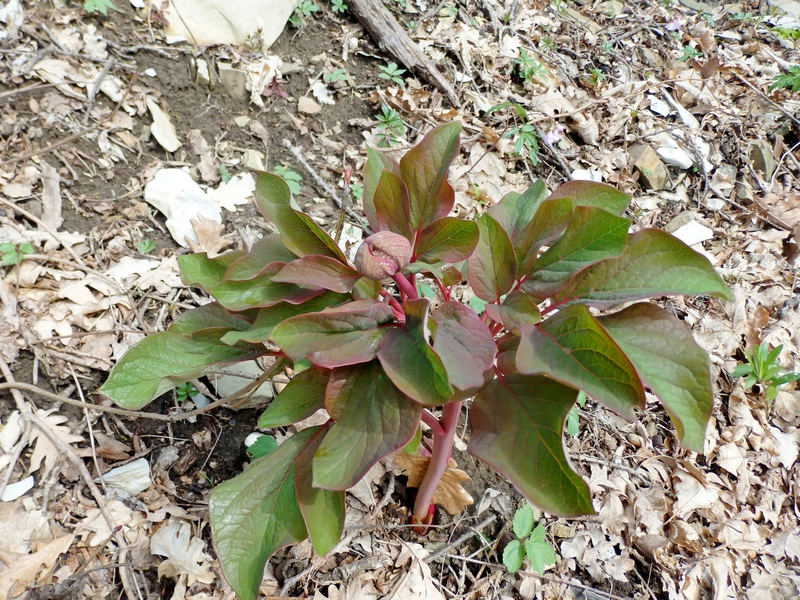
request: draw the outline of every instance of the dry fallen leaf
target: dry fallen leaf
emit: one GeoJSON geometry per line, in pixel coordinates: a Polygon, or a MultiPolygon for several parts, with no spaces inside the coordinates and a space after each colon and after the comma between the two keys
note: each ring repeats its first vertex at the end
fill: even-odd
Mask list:
{"type": "MultiPolygon", "coordinates": [[[[457,515],[461,513],[465,507],[475,503],[472,498],[461,485],[460,482],[472,480],[467,473],[457,468],[457,463],[451,458],[439,484],[433,495],[432,502],[441,506],[450,514],[457,515]]],[[[410,455],[399,451],[393,458],[393,463],[402,469],[408,477],[408,487],[419,487],[431,458],[418,455],[410,455]]]]}
{"type": "Polygon", "coordinates": [[[192,252],[199,253],[206,252],[209,258],[214,258],[219,254],[222,249],[232,244],[232,241],[223,237],[224,225],[206,217],[200,214],[195,218],[190,220],[198,242],[194,242],[188,235],[185,240],[192,252]]]}
{"type": "Polygon", "coordinates": [[[152,553],[167,557],[158,567],[159,578],[164,576],[175,578],[186,575],[189,587],[198,581],[202,583],[209,584],[214,582],[214,575],[210,568],[211,558],[204,553],[205,543],[201,538],[192,535],[192,527],[190,523],[171,517],[167,524],[159,529],[151,538],[150,548],[152,553]]]}
{"type": "Polygon", "coordinates": [[[70,534],[55,539],[40,546],[36,553],[26,555],[4,551],[0,551],[0,560],[7,564],[9,569],[0,573],[0,598],[12,598],[16,596],[32,583],[36,581],[36,576],[44,573],[43,566],[50,568],[54,566],[60,554],[66,552],[70,547],[75,536],[70,534]]]}

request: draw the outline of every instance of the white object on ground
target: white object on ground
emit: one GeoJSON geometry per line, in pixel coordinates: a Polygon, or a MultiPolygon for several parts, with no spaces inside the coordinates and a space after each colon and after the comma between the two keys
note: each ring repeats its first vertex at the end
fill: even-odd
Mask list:
{"type": "MultiPolygon", "coordinates": [[[[152,482],[150,475],[150,470],[148,461],[144,458],[140,458],[122,466],[114,468],[105,473],[102,478],[107,487],[125,491],[133,497],[148,489],[152,482]]],[[[97,478],[96,482],[101,481],[97,478]]]]}

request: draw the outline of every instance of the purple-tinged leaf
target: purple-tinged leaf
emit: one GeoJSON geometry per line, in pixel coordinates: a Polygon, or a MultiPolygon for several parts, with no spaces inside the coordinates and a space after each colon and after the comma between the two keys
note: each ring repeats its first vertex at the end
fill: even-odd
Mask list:
{"type": "Polygon", "coordinates": [[[544,374],[565,384],[584,391],[595,399],[627,418],[634,418],[633,408],[644,406],[644,391],[638,376],[630,360],[584,305],[574,305],[564,309],[540,324],[523,328],[517,356],[517,367],[522,374],[544,374]]]}
{"type": "Polygon", "coordinates": [[[644,384],[658,396],[674,423],[684,447],[702,453],[704,449],[705,432],[713,405],[713,397],[709,358],[705,350],[698,346],[685,324],[669,313],[652,304],[644,303],[631,306],[615,314],[599,317],[598,321],[631,360],[644,384]]]}
{"type": "Polygon", "coordinates": [[[314,549],[318,556],[324,556],[339,542],[344,528],[345,518],[345,495],[343,491],[333,491],[316,488],[312,485],[313,477],[312,461],[315,454],[330,428],[325,427],[316,435],[295,461],[295,487],[298,504],[314,549]]]}
{"type": "Polygon", "coordinates": [[[299,422],[313,414],[324,406],[325,393],[330,371],[313,366],[293,376],[286,386],[273,400],[259,418],[258,427],[262,429],[285,426],[299,422]]]}
{"type": "Polygon", "coordinates": [[[488,213],[497,220],[508,234],[513,243],[520,233],[534,218],[540,206],[547,196],[547,189],[543,181],[537,180],[522,194],[512,192],[507,194],[496,204],[489,208],[488,213]]]}
{"type": "Polygon", "coordinates": [[[274,328],[271,338],[292,360],[306,358],[312,363],[320,367],[331,368],[371,361],[376,355],[380,339],[388,329],[378,327],[390,321],[393,317],[391,308],[386,304],[373,300],[360,300],[316,313],[301,315],[285,320],[274,328]]]}
{"type": "Polygon", "coordinates": [[[338,393],[337,402],[341,407],[337,419],[317,451],[313,461],[313,482],[315,487],[338,490],[343,490],[354,486],[379,459],[403,447],[415,435],[423,407],[397,389],[383,371],[377,360],[358,366],[344,383],[338,393]]]}
{"type": "Polygon", "coordinates": [[[514,250],[508,235],[499,223],[486,213],[478,217],[477,224],[480,232],[478,244],[468,260],[469,283],[477,297],[488,302],[500,303],[500,297],[508,292],[514,284],[516,276],[516,264],[514,250]]]}
{"type": "MultiPolygon", "coordinates": [[[[247,330],[252,326],[251,322],[239,314],[233,314],[218,303],[214,302],[187,311],[178,316],[169,327],[169,331],[186,335],[194,334],[205,330],[223,328],[229,329],[235,332],[247,330]]],[[[228,340],[222,342],[228,344],[228,340]]]]}
{"type": "Polygon", "coordinates": [[[286,249],[279,235],[272,234],[263,237],[253,245],[250,251],[231,263],[225,273],[224,280],[247,280],[252,279],[260,274],[270,265],[277,262],[284,263],[293,261],[297,257],[286,249]]]}
{"type": "Polygon", "coordinates": [[[226,270],[235,261],[245,254],[239,251],[231,251],[211,259],[204,253],[200,253],[178,256],[178,263],[181,274],[181,280],[185,285],[199,287],[208,292],[215,286],[224,280],[226,270]]]}
{"type": "Polygon", "coordinates": [[[331,418],[335,421],[339,420],[345,405],[340,399],[340,393],[348,381],[350,377],[360,365],[347,365],[349,366],[339,367],[331,370],[326,387],[324,401],[326,410],[331,418]]]}
{"type": "Polygon", "coordinates": [[[318,254],[333,257],[346,264],[347,260],[341,250],[331,238],[307,215],[291,207],[291,193],[286,183],[279,176],[258,171],[255,192],[256,204],[265,217],[277,227],[281,234],[281,238],[286,248],[297,256],[302,256],[318,254]]]}
{"type": "Polygon", "coordinates": [[[545,298],[565,288],[576,273],[602,260],[619,256],[626,246],[630,221],[600,208],[579,206],[574,209],[573,216],[563,236],[536,260],[530,277],[522,284],[522,289],[536,298],[545,298]]]}
{"type": "Polygon", "coordinates": [[[510,375],[501,380],[496,379],[478,393],[470,409],[472,432],[468,452],[503,473],[528,500],[548,513],[566,517],[572,517],[594,513],[588,486],[573,470],[564,452],[562,437],[564,422],[577,397],[578,391],[542,376],[510,375]]]}
{"type": "Polygon", "coordinates": [[[730,301],[732,297],[726,284],[706,258],[676,238],[660,230],[646,229],[630,235],[628,245],[619,257],[602,261],[578,275],[554,300],[559,303],[578,301],[601,308],[611,308],[624,302],[673,294],[686,295],[707,294],[730,301]]]}
{"type": "Polygon", "coordinates": [[[477,225],[473,222],[451,217],[446,217],[434,221],[419,233],[416,244],[417,260],[428,263],[433,263],[439,261],[452,264],[469,258],[478,243],[479,233],[477,225]]]}
{"type": "Polygon", "coordinates": [[[372,299],[376,299],[379,297],[382,286],[379,281],[372,280],[365,277],[363,277],[357,281],[351,292],[352,299],[357,300],[372,299]]]}
{"type": "Polygon", "coordinates": [[[520,290],[516,290],[509,293],[501,305],[491,304],[486,304],[485,309],[494,322],[502,323],[504,327],[510,331],[516,331],[526,326],[535,324],[541,322],[541,314],[537,303],[529,296],[520,290]]]}
{"type": "Polygon", "coordinates": [[[623,216],[631,198],[611,185],[594,182],[584,181],[570,181],[560,186],[550,195],[548,199],[571,198],[574,206],[591,206],[605,209],[619,216],[623,216]]]}
{"type": "Polygon", "coordinates": [[[572,201],[568,198],[545,200],[539,208],[534,219],[521,229],[515,238],[513,243],[519,269],[518,276],[529,275],[536,262],[539,249],[543,246],[547,245],[564,233],[572,217],[573,209],[572,201]]]}
{"type": "Polygon", "coordinates": [[[374,200],[375,194],[384,171],[388,171],[400,177],[400,166],[396,161],[387,155],[376,151],[367,146],[367,154],[368,158],[364,167],[363,175],[364,185],[362,197],[362,202],[365,215],[372,230],[376,232],[381,229],[374,200]]]}
{"type": "Polygon", "coordinates": [[[498,370],[505,375],[515,374],[519,372],[517,368],[516,359],[517,352],[520,342],[520,338],[518,334],[509,332],[497,340],[497,357],[496,362],[498,370]]]}
{"type": "Polygon", "coordinates": [[[436,308],[431,314],[433,338],[433,347],[444,365],[451,385],[461,391],[482,387],[484,383],[485,374],[493,368],[496,349],[495,341],[488,327],[473,310],[458,302],[448,301],[436,308]]]}
{"type": "Polygon", "coordinates": [[[449,382],[446,370],[441,359],[426,340],[426,324],[430,302],[426,297],[415,300],[407,300],[404,304],[406,323],[388,330],[381,341],[377,356],[385,372],[395,385],[408,396],[426,406],[437,406],[447,403],[452,398],[454,390],[449,382]]]}
{"type": "Polygon", "coordinates": [[[235,311],[272,306],[282,301],[292,304],[302,304],[310,299],[323,293],[324,289],[320,287],[301,286],[294,284],[274,282],[271,278],[283,268],[283,263],[271,263],[260,275],[252,279],[241,281],[223,281],[209,291],[214,298],[227,309],[235,311]]]}
{"type": "Polygon", "coordinates": [[[349,292],[361,277],[360,273],[348,265],[330,257],[318,255],[301,257],[286,264],[277,274],[272,277],[272,282],[293,283],[301,285],[318,286],[335,292],[344,293],[349,292]]]}
{"type": "Polygon", "coordinates": [[[413,242],[413,234],[410,224],[410,212],[408,191],[405,183],[399,176],[385,168],[381,174],[373,200],[377,227],[376,231],[390,231],[404,236],[409,242],[413,242]]]}
{"type": "Polygon", "coordinates": [[[121,407],[135,410],[144,406],[158,396],[198,376],[214,365],[252,359],[264,353],[256,347],[229,346],[219,341],[224,329],[210,330],[191,336],[183,335],[169,330],[151,334],[130,348],[120,359],[99,391],[121,407]]]}
{"type": "Polygon", "coordinates": [[[339,304],[349,299],[346,295],[326,291],[321,294],[301,304],[292,304],[285,302],[279,302],[271,306],[259,309],[255,321],[246,329],[227,332],[221,339],[225,344],[234,344],[239,341],[244,341],[252,343],[262,343],[268,340],[274,328],[283,321],[289,318],[308,313],[315,313],[339,304]]]}
{"type": "Polygon", "coordinates": [[[213,540],[225,578],[242,600],[256,600],[266,562],[279,548],[301,541],[307,537],[306,527],[298,503],[295,490],[294,466],[297,458],[313,438],[319,428],[308,428],[290,437],[269,454],[253,462],[247,470],[216,487],[211,494],[209,504],[213,540]]]}
{"type": "Polygon", "coordinates": [[[461,124],[455,121],[436,127],[424,136],[423,140],[406,153],[400,160],[400,175],[408,188],[410,207],[410,223],[413,231],[420,231],[434,220],[447,216],[453,206],[455,199],[454,190],[447,180],[447,173],[450,165],[458,154],[461,124]]]}

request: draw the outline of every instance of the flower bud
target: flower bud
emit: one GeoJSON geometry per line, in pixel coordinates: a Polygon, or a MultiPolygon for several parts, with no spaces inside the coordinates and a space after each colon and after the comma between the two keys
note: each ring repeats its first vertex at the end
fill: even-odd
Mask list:
{"type": "Polygon", "coordinates": [[[380,231],[368,237],[358,249],[354,261],[356,269],[367,278],[375,280],[381,280],[392,276],[403,268],[411,260],[412,250],[409,242],[404,236],[386,231],[380,231]]]}

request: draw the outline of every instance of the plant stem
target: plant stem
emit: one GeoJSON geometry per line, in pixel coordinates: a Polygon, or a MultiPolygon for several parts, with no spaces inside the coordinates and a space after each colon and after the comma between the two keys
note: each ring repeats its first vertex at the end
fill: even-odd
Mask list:
{"type": "Polygon", "coordinates": [[[418,298],[417,290],[399,271],[393,275],[392,278],[395,282],[400,290],[403,291],[410,300],[414,300],[418,298]]]}
{"type": "Polygon", "coordinates": [[[385,289],[381,289],[380,294],[387,299],[389,304],[392,308],[394,312],[395,316],[399,320],[404,320],[405,316],[402,307],[398,301],[385,289]]]}
{"type": "Polygon", "coordinates": [[[421,420],[430,427],[434,435],[444,435],[445,432],[439,419],[437,418],[431,413],[426,409],[422,413],[421,420]]]}
{"type": "Polygon", "coordinates": [[[413,513],[420,523],[424,522],[435,491],[447,467],[451,453],[453,442],[462,405],[462,400],[444,405],[442,417],[440,421],[442,430],[441,435],[434,432],[432,453],[427,471],[418,490],[413,513]]]}

